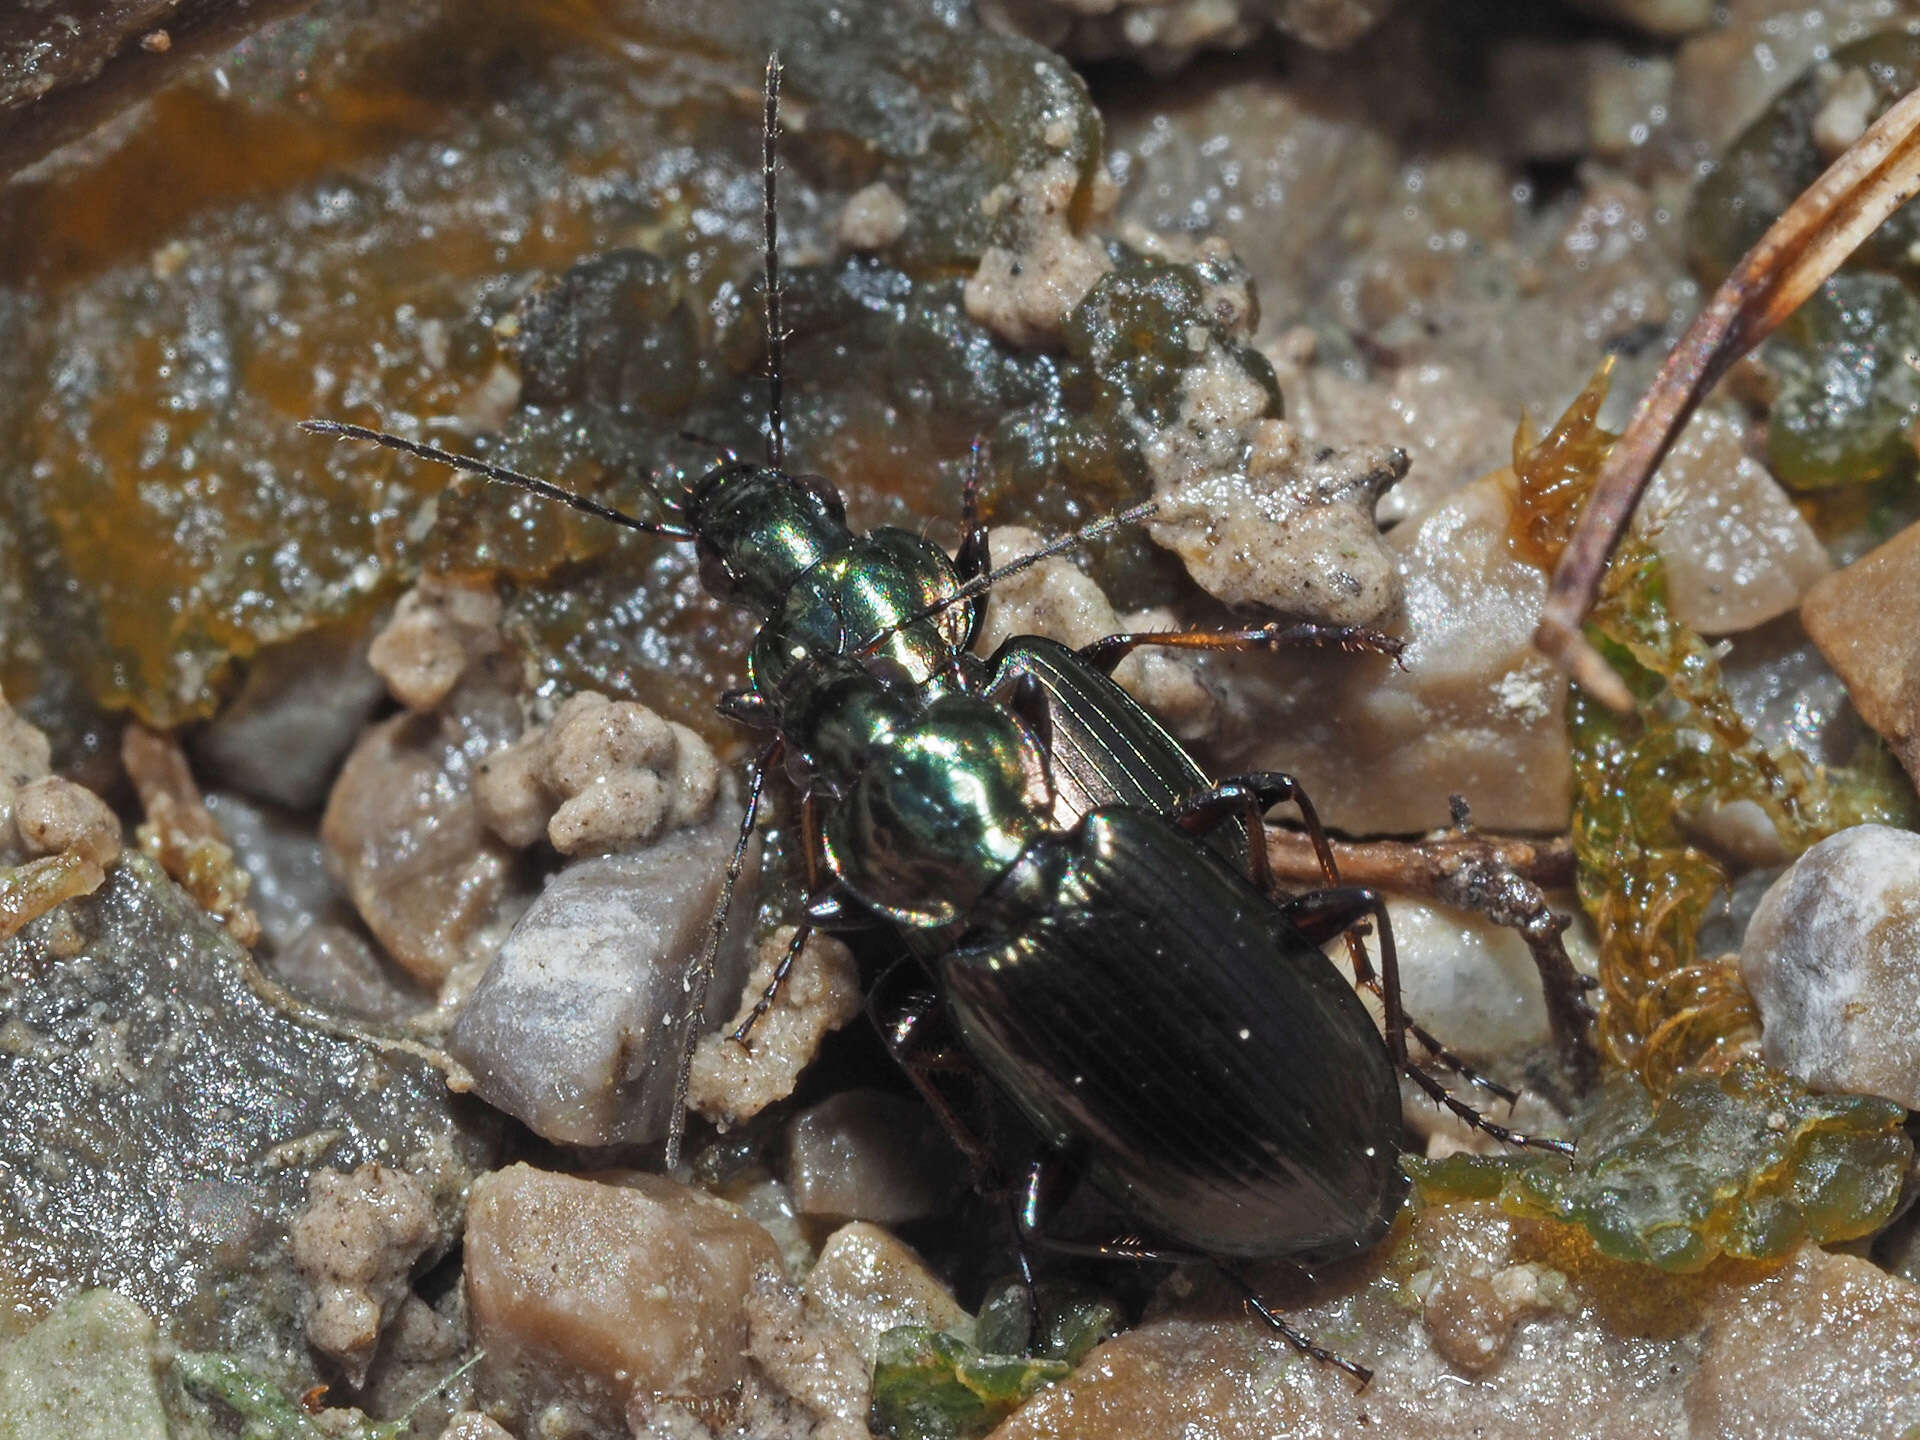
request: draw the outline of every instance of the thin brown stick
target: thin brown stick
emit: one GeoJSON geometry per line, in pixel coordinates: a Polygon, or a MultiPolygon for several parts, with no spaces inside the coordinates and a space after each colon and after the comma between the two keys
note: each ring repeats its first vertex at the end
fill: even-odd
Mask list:
{"type": "MultiPolygon", "coordinates": [[[[1344,882],[1428,899],[1485,914],[1496,923],[1515,930],[1525,942],[1541,976],[1550,1026],[1561,1062],[1577,1088],[1584,1090],[1598,1075],[1599,1059],[1592,1035],[1594,1015],[1585,983],[1573,966],[1561,938],[1569,922],[1550,908],[1541,890],[1572,885],[1575,855],[1567,836],[1538,841],[1462,830],[1417,841],[1331,842],[1334,858],[1344,882]]],[[[1302,832],[1268,827],[1268,854],[1276,882],[1311,886],[1323,883],[1321,860],[1310,838],[1302,832]]]]}
{"type": "Polygon", "coordinates": [[[1676,347],[1610,452],[1555,575],[1533,639],[1537,649],[1569,672],[1584,689],[1616,710],[1631,710],[1633,699],[1624,683],[1580,632],[1603,574],[1649,481],[1686,420],[1720,377],[1809,297],[1893,211],[1920,190],[1920,89],[1898,101],[1797,198],[1736,266],[1676,347]]]}

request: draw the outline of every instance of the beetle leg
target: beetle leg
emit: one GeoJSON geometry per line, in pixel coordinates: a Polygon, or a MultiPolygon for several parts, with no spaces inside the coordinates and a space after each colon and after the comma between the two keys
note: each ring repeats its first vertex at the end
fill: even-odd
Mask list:
{"type": "Polygon", "coordinates": [[[1292,1327],[1264,1301],[1254,1286],[1236,1269],[1216,1260],[1216,1269],[1242,1292],[1245,1306],[1276,1331],[1299,1353],[1319,1362],[1331,1365],[1353,1376],[1363,1391],[1373,1378],[1372,1370],[1325,1348],[1292,1327]]]}
{"type": "Polygon", "coordinates": [[[1103,1242],[1070,1239],[1050,1234],[1045,1227],[1046,1216],[1057,1207],[1065,1188],[1062,1181],[1072,1173],[1057,1155],[1032,1161],[1015,1213],[1022,1237],[1056,1252],[1074,1256],[1135,1263],[1210,1264],[1241,1291],[1246,1306],[1303,1355],[1334,1366],[1354,1376],[1363,1387],[1372,1379],[1372,1371],[1327,1349],[1293,1328],[1271,1308],[1242,1274],[1218,1258],[1195,1252],[1152,1246],[1138,1236],[1126,1236],[1103,1242]]]}
{"type": "Polygon", "coordinates": [[[978,1074],[971,1060],[927,1038],[927,1032],[934,1028],[942,1005],[936,993],[926,986],[909,991],[896,1002],[891,998],[903,970],[919,970],[924,979],[924,965],[914,957],[905,957],[893,963],[869,989],[867,1013],[889,1054],[923,1100],[950,1142],[966,1161],[974,1189],[982,1192],[1004,1187],[1004,1177],[995,1165],[991,1141],[967,1122],[935,1078],[938,1074],[978,1074]]]}
{"type": "Polygon", "coordinates": [[[678,1169],[686,1125],[687,1101],[694,1053],[703,1028],[705,1003],[729,912],[752,839],[768,773],[783,754],[784,740],[777,735],[757,756],[751,769],[745,808],[736,842],[724,873],[720,894],[709,922],[707,937],[699,955],[683,972],[682,989],[688,1000],[665,1149],[666,1168],[670,1172],[678,1169]]]}
{"type": "Polygon", "coordinates": [[[1310,622],[1274,622],[1256,627],[1122,633],[1106,636],[1077,650],[1078,657],[1093,670],[1110,675],[1122,659],[1140,647],[1217,651],[1262,651],[1272,653],[1293,650],[1336,648],[1351,654],[1383,654],[1398,661],[1406,641],[1366,627],[1329,625],[1310,622]]]}
{"type": "MultiPolygon", "coordinates": [[[[753,1029],[775,1001],[801,951],[814,932],[815,925],[809,917],[800,923],[784,955],[751,1012],[728,1037],[736,1043],[746,1046],[753,1029]]],[[[821,837],[821,821],[817,797],[810,791],[802,796],[800,829],[808,895],[817,895],[826,884],[826,868],[821,837]]]]}
{"type": "Polygon", "coordinates": [[[1487,1119],[1471,1106],[1457,1097],[1421,1066],[1408,1061],[1402,1065],[1402,1071],[1438,1105],[1447,1109],[1471,1129],[1480,1131],[1505,1144],[1519,1148],[1541,1149],[1571,1158],[1575,1152],[1573,1142],[1555,1137],[1534,1135],[1512,1130],[1487,1119]]]}

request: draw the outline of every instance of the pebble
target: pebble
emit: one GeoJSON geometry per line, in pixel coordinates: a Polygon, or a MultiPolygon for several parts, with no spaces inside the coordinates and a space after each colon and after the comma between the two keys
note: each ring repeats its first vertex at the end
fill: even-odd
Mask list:
{"type": "Polygon", "coordinates": [[[1457,1053],[1468,1059],[1490,1060],[1546,1045],[1551,1037],[1539,972],[1526,943],[1513,928],[1497,925],[1483,916],[1397,896],[1388,898],[1388,910],[1400,959],[1405,1009],[1457,1053]]]}
{"type": "Polygon", "coordinates": [[[1762,1058],[1819,1089],[1881,1095],[1911,1109],[1920,1108],[1920,1031],[1910,1022],[1920,1006],[1920,836],[1880,825],[1861,825],[1839,832],[1807,850],[1769,889],[1753,915],[1740,951],[1740,972],[1762,1015],[1762,1058]]]}
{"type": "Polygon", "coordinates": [[[145,856],[129,852],[93,896],[64,904],[65,929],[36,924],[0,946],[0,1015],[7,1017],[0,1067],[0,1224],[9,1304],[39,1309],[75,1289],[108,1286],[167,1323],[170,1339],[183,1349],[284,1356],[284,1384],[317,1382],[282,1247],[291,1217],[307,1204],[310,1178],[321,1167],[350,1171],[370,1162],[403,1165],[433,1192],[435,1247],[451,1246],[456,1215],[451,1199],[492,1154],[495,1127],[477,1106],[455,1107],[440,1071],[410,1048],[318,1030],[276,1007],[259,986],[253,960],[145,856]]]}
{"type": "Polygon", "coordinates": [[[297,995],[320,1006],[367,1019],[398,1022],[423,1008],[424,997],[395,973],[373,945],[346,925],[323,921],[309,926],[289,945],[268,955],[265,962],[270,973],[297,995]]]}
{"type": "Polygon", "coordinates": [[[107,1289],[92,1289],[68,1297],[24,1335],[0,1347],[0,1435],[13,1440],[167,1440],[170,1433],[156,1378],[155,1323],[137,1304],[107,1289]]]}
{"type": "MultiPolygon", "coordinates": [[[[1017,176],[1011,184],[999,187],[987,198],[1014,231],[1011,245],[986,248],[963,290],[966,315],[1018,349],[1060,346],[1069,316],[1113,264],[1092,232],[1080,233],[1073,224],[1073,202],[1082,180],[1075,163],[1063,156],[1017,176]]],[[[1106,197],[1105,209],[1110,209],[1114,188],[1109,180],[1095,192],[1106,197]]]]}
{"type": "Polygon", "coordinates": [[[103,868],[119,858],[123,845],[122,824],[108,805],[90,790],[60,776],[46,776],[18,788],[14,802],[14,823],[23,844],[31,854],[75,852],[103,868]]]}
{"type": "Polygon", "coordinates": [[[779,1254],[770,1236],[725,1203],[658,1175],[615,1171],[595,1180],[550,1173],[520,1163],[476,1181],[467,1211],[465,1277],[476,1346],[485,1352],[478,1385],[491,1410],[526,1415],[561,1397],[589,1410],[623,1410],[634,1396],[720,1397],[748,1378],[746,1299],[756,1270],[779,1271],[779,1254]]]}
{"type": "Polygon", "coordinates": [[[974,1320],[959,1304],[950,1291],[911,1248],[877,1225],[855,1220],[830,1235],[806,1281],[807,1293],[818,1301],[859,1350],[865,1364],[871,1367],[881,1335],[902,1325],[917,1325],[971,1339],[974,1320]]]}
{"type": "MultiPolygon", "coordinates": [[[[665,1135],[677,1073],[679,1025],[671,1023],[685,1011],[681,979],[688,960],[703,943],[739,826],[739,811],[729,802],[698,828],[673,831],[647,852],[579,859],[555,875],[512,930],[460,1013],[448,1048],[473,1074],[476,1093],[552,1141],[583,1146],[652,1141],[665,1135]]],[[[747,969],[746,933],[755,909],[756,848],[733,899],[729,930],[709,994],[737,994],[747,969]]]]}
{"type": "Polygon", "coordinates": [[[1822,579],[1808,592],[1800,613],[1808,635],[1843,680],[1858,714],[1885,739],[1910,776],[1920,777],[1920,645],[1916,645],[1912,616],[1920,613],[1920,523],[1908,527],[1849,566],[1822,579]]]}
{"type": "MultiPolygon", "coordinates": [[[[1244,408],[1210,393],[1215,387],[1204,378],[1192,381],[1182,412],[1187,424],[1170,428],[1149,447],[1149,462],[1160,482],[1160,510],[1147,522],[1151,537],[1178,555],[1197,584],[1225,604],[1338,625],[1370,625],[1382,620],[1400,597],[1394,558],[1381,539],[1374,513],[1380,497],[1408,471],[1407,453],[1392,446],[1374,445],[1338,450],[1309,441],[1291,423],[1241,416],[1244,408]],[[1234,460],[1246,449],[1245,463],[1216,468],[1193,457],[1175,464],[1157,452],[1168,445],[1192,449],[1189,432],[1209,430],[1234,436],[1234,460]]],[[[1240,378],[1237,388],[1252,391],[1251,382],[1240,378]]]]}
{"type": "Polygon", "coordinates": [[[384,681],[393,698],[414,713],[427,713],[441,706],[473,662],[500,649],[501,602],[492,589],[430,575],[424,577],[400,599],[390,620],[371,641],[366,663],[384,681]]]}
{"type": "Polygon", "coordinates": [[[891,1225],[921,1219],[946,1211],[964,1185],[954,1149],[931,1122],[925,1106],[906,1097],[859,1089],[842,1091],[791,1119],[785,1131],[784,1174],[797,1209],[804,1215],[838,1221],[859,1220],[891,1225]]]}
{"type": "Polygon", "coordinates": [[[766,990],[796,931],[784,925],[763,939],[736,1012],[719,1033],[703,1037],[696,1050],[689,1080],[688,1105],[724,1130],[791,1094],[800,1072],[813,1060],[826,1035],[860,1016],[864,1002],[857,963],[846,944],[816,931],[802,948],[771,1007],[759,1018],[745,1044],[729,1038],[745,1022],[766,990]]]}
{"type": "Polygon", "coordinates": [[[349,1384],[358,1389],[366,1380],[383,1325],[394,1317],[408,1296],[409,1271],[434,1240],[432,1197],[426,1186],[401,1168],[370,1162],[347,1174],[332,1170],[317,1171],[310,1180],[308,1203],[289,1222],[290,1257],[308,1292],[305,1331],[313,1347],[339,1364],[349,1384]]]}
{"type": "Polygon", "coordinates": [[[1694,1440],[1834,1440],[1901,1434],[1920,1417],[1910,1358],[1920,1331],[1920,1289],[1860,1259],[1804,1247],[1781,1267],[1715,1267],[1697,1276],[1665,1276],[1601,1257],[1550,1222],[1510,1220],[1490,1204],[1458,1202],[1426,1210],[1365,1260],[1324,1273],[1318,1286],[1304,1286],[1281,1266],[1254,1279],[1291,1323],[1376,1372],[1361,1392],[1347,1376],[1296,1355],[1271,1331],[1240,1316],[1237,1293],[1203,1275],[1174,1277],[1164,1298],[1188,1290],[1180,1318],[1153,1317],[1099,1348],[1067,1379],[1040,1392],[993,1433],[994,1440],[1260,1440],[1275,1436],[1369,1436],[1381,1440],[1535,1440],[1542,1433],[1606,1440],[1685,1435],[1694,1440]],[[1816,1346],[1808,1338],[1831,1333],[1845,1343],[1816,1346]]]}
{"type": "Polygon", "coordinates": [[[197,769],[213,788],[236,791],[249,799],[304,811],[319,807],[342,760],[386,693],[380,677],[368,666],[365,627],[327,627],[265,650],[251,662],[237,694],[189,743],[197,769]]]}
{"type": "MultiPolygon", "coordinates": [[[[1064,557],[1052,557],[996,583],[975,646],[976,653],[989,658],[1005,642],[1017,636],[1041,635],[1076,649],[1117,633],[1180,629],[1171,610],[1147,610],[1120,617],[1096,581],[1064,557]]],[[[1190,740],[1208,732],[1217,723],[1215,698],[1202,681],[1193,662],[1177,652],[1145,646],[1120,660],[1112,677],[1179,737],[1190,740]]],[[[1046,537],[1024,526],[996,526],[989,533],[989,551],[997,563],[1037,551],[1046,537]]]]}
{"type": "Polygon", "coordinates": [[[1221,773],[1273,769],[1299,779],[1329,827],[1357,834],[1414,834],[1450,825],[1452,795],[1464,795],[1478,823],[1495,830],[1556,831],[1567,826],[1571,803],[1571,762],[1565,723],[1566,681],[1532,646],[1531,636],[1548,585],[1545,575],[1509,552],[1507,538],[1512,504],[1506,476],[1494,471],[1386,535],[1405,599],[1381,627],[1408,641],[1397,665],[1381,657],[1241,655],[1219,657],[1224,725],[1216,747],[1221,773]]]}
{"type": "Polygon", "coordinates": [[[509,851],[483,828],[471,792],[475,766],[519,733],[520,711],[506,680],[479,666],[439,711],[428,715],[401,714],[364,731],[333,786],[320,829],[329,857],[360,917],[390,956],[423,986],[434,990],[463,958],[475,936],[488,923],[507,888],[509,851]]]}
{"type": "Polygon", "coordinates": [[[1832,569],[1824,546],[1779,483],[1748,453],[1745,423],[1723,409],[1699,413],[1674,442],[1636,513],[1636,530],[1647,536],[1666,566],[1669,601],[1674,615],[1687,626],[1713,637],[1747,630],[1794,610],[1812,585],[1832,569]]]}
{"type": "Polygon", "coordinates": [[[205,806],[230,845],[237,860],[251,878],[247,901],[259,919],[264,945],[269,954],[285,950],[324,918],[334,918],[347,912],[343,890],[328,868],[325,847],[316,833],[311,819],[230,791],[207,794],[205,806]]]}
{"type": "Polygon", "coordinates": [[[669,829],[699,823],[712,808],[720,780],[719,764],[705,741],[686,726],[664,720],[646,707],[588,691],[568,697],[547,727],[537,727],[481,762],[474,777],[474,794],[483,822],[507,844],[522,848],[545,836],[558,852],[569,855],[615,852],[645,847],[669,829]]]}

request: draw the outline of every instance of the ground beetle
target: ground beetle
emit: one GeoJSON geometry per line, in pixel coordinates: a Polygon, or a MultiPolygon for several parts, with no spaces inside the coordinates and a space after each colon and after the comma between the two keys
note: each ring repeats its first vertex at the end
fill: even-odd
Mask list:
{"type": "MultiPolygon", "coordinates": [[[[1015,637],[984,663],[969,652],[994,580],[1152,509],[1119,514],[995,570],[968,480],[963,541],[954,558],[915,533],[889,527],[856,536],[831,483],[784,469],[775,189],[779,62],[769,59],[765,103],[765,279],[770,389],[766,464],[728,457],[694,483],[669,521],[641,521],[528,476],[358,426],[309,421],[310,430],[367,439],[515,485],[638,530],[695,543],[707,588],[761,615],[746,687],[723,696],[721,711],[769,736],[753,770],[748,808],[706,951],[688,978],[694,1016],[699,1017],[720,927],[770,769],[781,765],[800,791],[809,904],[787,964],[813,928],[891,923],[934,972],[949,1013],[975,1060],[1050,1144],[1163,1243],[1073,1241],[1047,1232],[1051,1166],[1032,1166],[1016,1209],[1025,1236],[1057,1249],[1142,1260],[1280,1258],[1314,1262],[1361,1251],[1383,1235],[1407,1187],[1396,1165],[1402,1070],[1469,1121],[1513,1142],[1528,1141],[1480,1118],[1408,1059],[1391,932],[1377,894],[1339,885],[1318,819],[1288,776],[1264,773],[1215,783],[1107,673],[1140,645],[1241,649],[1333,644],[1393,651],[1390,639],[1346,628],[1275,624],[1235,630],[1113,636],[1079,652],[1038,637],[1015,637]],[[1330,885],[1282,904],[1270,898],[1260,815],[1284,800],[1299,805],[1330,885]],[[1346,932],[1358,979],[1384,1000],[1387,1039],[1319,948],[1346,932]],[[1352,930],[1371,916],[1378,928],[1383,972],[1376,978],[1352,930]]],[[[1288,1328],[1248,1290],[1249,1301],[1299,1348],[1365,1376],[1288,1328]]],[[[676,1104],[668,1165],[675,1165],[684,1113],[676,1104]]]]}

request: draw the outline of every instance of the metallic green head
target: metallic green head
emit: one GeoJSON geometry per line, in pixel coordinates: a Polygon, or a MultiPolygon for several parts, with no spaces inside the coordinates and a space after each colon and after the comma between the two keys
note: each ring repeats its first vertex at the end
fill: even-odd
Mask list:
{"type": "Polygon", "coordinates": [[[697,480],[685,509],[696,536],[702,579],[710,592],[765,614],[773,610],[798,577],[851,542],[843,501],[837,490],[822,477],[789,473],[744,462],[729,462],[697,480]]]}

